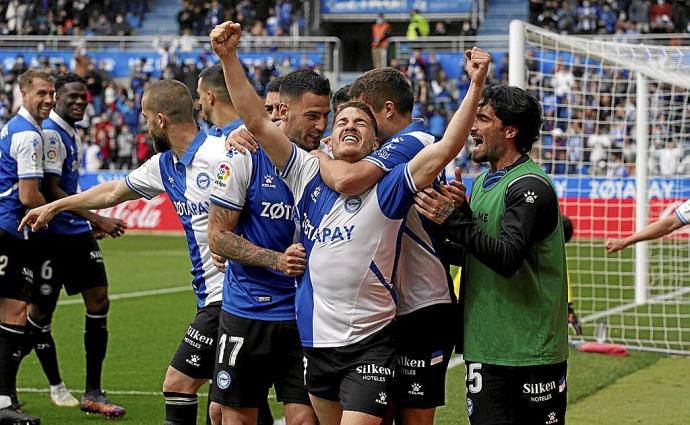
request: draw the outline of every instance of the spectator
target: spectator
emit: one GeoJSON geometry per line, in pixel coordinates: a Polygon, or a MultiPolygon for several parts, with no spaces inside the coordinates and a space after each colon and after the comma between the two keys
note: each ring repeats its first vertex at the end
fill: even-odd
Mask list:
{"type": "Polygon", "coordinates": [[[669,140],[666,144],[666,146],[658,152],[659,160],[660,174],[663,176],[672,176],[677,174],[683,157],[683,149],[677,146],[674,140],[669,140]]]}
{"type": "Polygon", "coordinates": [[[445,22],[441,21],[437,21],[434,27],[434,30],[433,35],[436,36],[446,36],[447,34],[447,30],[445,22]]]}
{"type": "Polygon", "coordinates": [[[85,150],[84,163],[84,169],[88,172],[92,172],[97,171],[102,168],[103,162],[103,158],[100,146],[96,144],[93,140],[89,139],[85,150]]]}
{"type": "Polygon", "coordinates": [[[476,30],[472,25],[470,20],[464,20],[462,24],[461,30],[459,35],[462,36],[475,36],[476,34],[476,30]]]}
{"type": "Polygon", "coordinates": [[[109,35],[113,33],[113,28],[109,20],[106,15],[102,14],[98,17],[96,23],[92,27],[93,32],[97,35],[109,35]]]}
{"type": "Polygon", "coordinates": [[[131,35],[132,30],[131,26],[127,23],[122,14],[117,14],[115,18],[115,23],[112,28],[112,34],[120,36],[127,36],[131,35]]]}
{"type": "Polygon", "coordinates": [[[208,11],[206,14],[204,21],[204,30],[208,33],[217,25],[225,21],[224,12],[223,8],[217,0],[212,0],[208,11]]]}
{"type": "Polygon", "coordinates": [[[388,39],[391,34],[391,26],[384,18],[383,14],[380,13],[376,21],[372,26],[372,38],[371,47],[373,68],[381,68],[387,65],[387,61],[388,39]]]}
{"type": "Polygon", "coordinates": [[[116,138],[117,153],[116,168],[126,170],[130,169],[132,166],[132,158],[134,151],[134,137],[128,125],[123,125],[120,129],[120,131],[116,138]]]}
{"type": "Polygon", "coordinates": [[[648,0],[632,0],[628,10],[629,17],[631,22],[634,23],[636,27],[639,31],[644,33],[649,32],[650,12],[650,6],[648,0]]]}
{"type": "Polygon", "coordinates": [[[664,0],[658,0],[651,6],[650,13],[650,26],[651,32],[673,32],[674,28],[672,19],[673,13],[673,9],[672,5],[664,0]]]}
{"type": "Polygon", "coordinates": [[[408,25],[406,35],[408,40],[412,40],[416,39],[420,37],[427,37],[430,32],[430,27],[428,21],[421,15],[417,9],[413,9],[410,15],[410,21],[408,25]]]}
{"type": "Polygon", "coordinates": [[[585,34],[590,34],[595,32],[597,28],[597,18],[598,10],[597,6],[593,4],[588,0],[584,0],[581,5],[578,9],[577,14],[578,20],[578,24],[577,28],[578,32],[585,34]]]}
{"type": "Polygon", "coordinates": [[[179,51],[186,53],[192,52],[198,45],[197,39],[193,36],[191,27],[185,27],[182,31],[181,35],[178,39],[179,51]]]}

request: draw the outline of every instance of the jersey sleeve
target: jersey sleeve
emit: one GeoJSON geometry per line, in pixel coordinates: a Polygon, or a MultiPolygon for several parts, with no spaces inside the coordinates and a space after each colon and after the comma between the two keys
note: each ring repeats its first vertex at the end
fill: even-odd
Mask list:
{"type": "Polygon", "coordinates": [[[126,176],[125,181],[129,189],[137,193],[147,199],[151,199],[161,193],[165,192],[160,171],[160,154],[157,154],[126,176]]]}
{"type": "Polygon", "coordinates": [[[60,135],[57,131],[48,129],[49,130],[44,130],[44,163],[43,165],[44,173],[61,176],[64,162],[66,158],[66,151],[64,143],[63,143],[60,135]]]}
{"type": "Polygon", "coordinates": [[[12,155],[16,161],[17,165],[17,173],[19,179],[30,178],[39,178],[43,177],[43,142],[41,133],[33,131],[24,131],[12,135],[12,145],[11,149],[12,155]]]}
{"type": "Polygon", "coordinates": [[[412,135],[408,134],[396,137],[385,143],[377,150],[368,155],[364,160],[373,163],[386,172],[388,172],[398,165],[409,162],[416,154],[424,148],[424,143],[412,135]]]}
{"type": "Polygon", "coordinates": [[[393,219],[401,219],[406,216],[412,204],[414,195],[418,190],[411,175],[408,164],[400,164],[383,177],[376,186],[377,196],[381,210],[386,217],[393,219]]]}
{"type": "Polygon", "coordinates": [[[319,161],[317,157],[299,148],[293,142],[291,155],[284,168],[278,173],[284,180],[292,192],[296,202],[301,198],[305,187],[319,172],[319,161]]]}
{"type": "Polygon", "coordinates": [[[686,225],[690,224],[690,199],[687,199],[681,206],[676,209],[675,213],[679,220],[685,225],[686,225]]]}
{"type": "Polygon", "coordinates": [[[251,179],[253,163],[252,155],[248,153],[243,154],[235,153],[230,157],[226,157],[217,164],[214,170],[214,185],[211,193],[210,200],[214,203],[226,208],[238,211],[242,210],[245,203],[247,191],[251,179]]]}

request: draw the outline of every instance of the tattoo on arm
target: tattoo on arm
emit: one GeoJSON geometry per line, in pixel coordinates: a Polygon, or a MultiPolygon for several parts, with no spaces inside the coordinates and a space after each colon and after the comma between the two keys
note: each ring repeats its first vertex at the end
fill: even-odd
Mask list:
{"type": "MultiPolygon", "coordinates": [[[[236,261],[244,265],[261,267],[274,270],[278,270],[279,259],[282,253],[268,249],[260,247],[248,241],[231,230],[220,228],[211,235],[212,241],[215,248],[215,253],[231,260],[236,261]]],[[[226,223],[230,221],[229,217],[232,211],[224,208],[213,208],[216,215],[214,218],[217,223],[226,223]]]]}

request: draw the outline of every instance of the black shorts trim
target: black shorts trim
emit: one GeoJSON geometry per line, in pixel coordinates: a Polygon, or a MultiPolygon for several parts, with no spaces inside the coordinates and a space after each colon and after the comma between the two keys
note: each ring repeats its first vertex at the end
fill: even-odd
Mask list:
{"type": "Polygon", "coordinates": [[[279,321],[265,321],[241,317],[222,310],[220,316],[218,339],[218,350],[210,396],[212,401],[231,407],[259,407],[265,400],[271,385],[275,386],[276,395],[278,402],[311,405],[304,383],[304,356],[295,320],[279,321]]]}
{"type": "Polygon", "coordinates": [[[75,295],[91,288],[104,287],[108,285],[103,256],[96,240],[91,232],[76,234],[66,234],[46,233],[38,235],[30,239],[31,248],[37,253],[34,260],[35,283],[32,292],[32,303],[39,304],[56,302],[59,295],[60,289],[64,286],[67,295],[75,295]]]}
{"type": "Polygon", "coordinates": [[[455,339],[454,325],[456,308],[456,304],[444,303],[430,306],[397,317],[396,358],[395,393],[397,404],[404,408],[413,408],[424,409],[445,405],[445,380],[448,364],[452,356],[455,339]]]}
{"type": "Polygon", "coordinates": [[[0,272],[0,297],[27,302],[30,300],[31,292],[34,280],[34,273],[30,259],[29,242],[15,237],[5,230],[0,229],[0,272]]]}
{"type": "Polygon", "coordinates": [[[394,324],[390,324],[383,329],[361,341],[348,346],[328,348],[305,348],[306,370],[305,378],[308,392],[317,397],[333,401],[339,401],[344,410],[361,412],[379,417],[385,417],[392,404],[393,396],[393,379],[395,359],[395,339],[394,324]]]}
{"type": "Polygon", "coordinates": [[[170,364],[174,368],[184,374],[195,379],[210,379],[212,376],[216,353],[219,317],[221,302],[214,302],[202,308],[198,308],[195,318],[190,324],[170,364]]]}

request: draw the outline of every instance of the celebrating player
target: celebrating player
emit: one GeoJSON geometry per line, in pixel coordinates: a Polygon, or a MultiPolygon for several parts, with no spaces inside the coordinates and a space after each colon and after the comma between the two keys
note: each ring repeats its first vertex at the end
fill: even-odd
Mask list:
{"type": "MultiPolygon", "coordinates": [[[[303,353],[295,320],[295,276],[304,273],[305,255],[301,244],[292,245],[295,229],[292,212],[294,203],[291,191],[277,174],[274,166],[262,149],[251,155],[241,155],[235,150],[220,165],[227,164],[225,171],[218,174],[211,198],[212,204],[209,216],[209,238],[212,251],[231,260],[226,276],[220,322],[220,347],[211,397],[213,401],[222,404],[223,423],[245,423],[256,421],[256,407],[264,400],[271,383],[275,383],[277,399],[285,403],[285,415],[288,423],[317,423],[302,380],[303,353]]],[[[301,70],[285,75],[280,91],[281,128],[286,136],[304,149],[312,149],[317,146],[327,125],[330,88],[329,81],[311,71],[301,70]]]]}
{"type": "Polygon", "coordinates": [[[22,354],[22,347],[30,345],[26,331],[28,305],[34,274],[32,270],[33,262],[25,235],[16,228],[26,208],[32,208],[45,204],[45,200],[39,189],[40,180],[43,176],[43,138],[40,123],[47,118],[54,103],[54,84],[50,74],[29,69],[18,78],[23,104],[16,115],[0,131],[0,423],[38,425],[40,420],[21,411],[16,396],[16,378],[22,354]]]}
{"type": "Polygon", "coordinates": [[[648,225],[640,231],[623,239],[608,239],[605,244],[608,255],[617,252],[629,246],[639,242],[651,240],[663,237],[686,225],[690,224],[690,200],[686,200],[683,204],[676,209],[674,214],[668,216],[660,219],[648,225]]]}
{"type": "MultiPolygon", "coordinates": [[[[296,198],[301,222],[301,240],[307,252],[308,266],[297,290],[297,321],[305,352],[305,377],[313,404],[321,424],[351,423],[378,424],[388,408],[395,351],[394,336],[391,324],[396,312],[391,281],[395,269],[396,247],[401,224],[408,211],[417,187],[429,185],[440,171],[462,148],[479,100],[489,61],[489,55],[477,49],[467,53],[472,86],[441,142],[426,147],[409,163],[397,166],[369,191],[353,196],[342,195],[328,188],[320,177],[318,158],[299,150],[261,114],[261,104],[244,76],[235,50],[240,38],[239,25],[228,22],[216,27],[211,34],[212,44],[221,59],[229,89],[240,115],[282,174],[296,198]]],[[[343,105],[334,120],[333,153],[335,158],[353,162],[360,160],[378,146],[376,121],[369,107],[362,103],[352,102],[343,105]]]]}
{"type": "MultiPolygon", "coordinates": [[[[94,237],[89,221],[95,225],[97,230],[116,237],[123,233],[125,226],[121,220],[104,217],[89,211],[70,212],[66,211],[56,216],[47,232],[43,232],[33,235],[40,260],[36,267],[27,327],[38,357],[50,384],[51,401],[58,406],[72,406],[81,405],[82,410],[110,417],[119,417],[125,415],[125,409],[110,402],[101,388],[102,365],[105,358],[108,336],[106,323],[109,306],[106,271],[100,249],[94,237]],[[55,345],[51,331],[52,318],[63,284],[68,295],[81,294],[86,307],[84,339],[86,358],[86,387],[81,402],[77,401],[67,389],[60,376],[55,345]]],[[[55,108],[43,123],[44,139],[44,170],[43,193],[47,200],[59,199],[78,192],[80,144],[75,122],[82,121],[87,103],[87,88],[84,80],[74,74],[60,75],[55,81],[55,108]]]]}
{"type": "Polygon", "coordinates": [[[475,179],[470,204],[463,203],[444,224],[448,241],[463,245],[468,253],[463,270],[464,342],[463,351],[466,363],[467,405],[471,424],[534,424],[549,421],[561,423],[565,420],[566,402],[566,373],[568,352],[567,331],[567,276],[564,239],[557,197],[551,181],[539,166],[530,159],[528,152],[539,136],[542,120],[541,108],[537,99],[518,87],[494,86],[484,90],[471,133],[476,145],[471,158],[477,163],[489,162],[491,169],[475,179]]]}
{"type": "Polygon", "coordinates": [[[184,84],[174,80],[162,80],[149,85],[142,99],[142,112],[147,121],[148,132],[158,153],[123,180],[105,182],[82,193],[63,198],[28,212],[20,224],[20,229],[29,224],[35,232],[44,226],[57,214],[66,210],[107,208],[129,200],[141,198],[150,199],[165,191],[173,203],[185,231],[192,265],[192,285],[197,298],[197,314],[187,331],[167,371],[163,386],[166,403],[166,424],[192,424],[196,422],[198,389],[211,377],[214,361],[223,277],[213,265],[206,237],[210,191],[216,164],[226,153],[222,140],[199,131],[194,120],[191,94],[184,84]]]}

